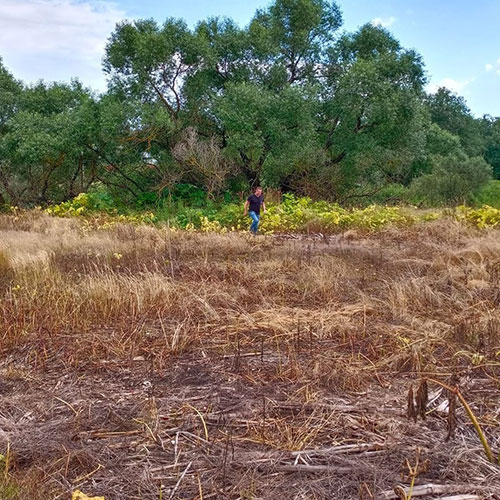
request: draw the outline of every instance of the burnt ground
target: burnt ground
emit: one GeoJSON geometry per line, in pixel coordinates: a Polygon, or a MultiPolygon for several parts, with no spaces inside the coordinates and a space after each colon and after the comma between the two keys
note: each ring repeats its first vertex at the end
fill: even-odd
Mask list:
{"type": "MultiPolygon", "coordinates": [[[[500,498],[500,468],[487,462],[475,432],[462,409],[457,411],[458,426],[455,437],[445,442],[447,423],[446,394],[436,386],[431,392],[427,419],[415,422],[406,418],[407,390],[414,377],[406,373],[395,379],[380,374],[364,392],[341,393],[334,387],[317,389],[288,380],[285,366],[279,381],[275,376],[277,355],[264,347],[263,351],[214,357],[210,355],[178,357],[159,371],[146,361],[88,363],[76,371],[34,370],[11,359],[1,362],[0,407],[0,437],[10,440],[17,470],[29,469],[35,465],[54,489],[53,498],[69,498],[69,492],[76,489],[105,496],[106,499],[283,498],[399,498],[391,493],[397,485],[410,486],[408,465],[415,466],[417,450],[421,450],[417,485],[435,484],[444,486],[425,498],[437,498],[439,493],[474,493],[479,498],[500,498]],[[314,447],[306,446],[313,436],[314,447]]],[[[499,414],[497,385],[489,379],[472,375],[461,382],[487,427],[488,419],[494,424],[499,414]]],[[[311,346],[298,347],[298,356],[311,356],[311,346]]],[[[322,350],[322,345],[313,345],[312,350],[322,350]]]]}
{"type": "MultiPolygon", "coordinates": [[[[293,243],[294,251],[285,239],[262,247],[263,256],[277,251],[275,258],[282,263],[280,278],[267,275],[265,294],[284,292],[268,310],[242,310],[228,315],[225,297],[217,320],[187,325],[187,333],[199,340],[174,350],[179,323],[172,329],[148,310],[138,319],[99,326],[95,321],[82,334],[38,328],[37,335],[11,343],[0,363],[0,451],[9,454],[8,471],[3,460],[6,486],[0,481],[0,498],[69,499],[75,489],[110,500],[159,499],[351,499],[446,498],[455,500],[500,499],[500,467],[488,460],[470,418],[461,404],[450,410],[456,400],[432,378],[458,387],[478,420],[495,455],[500,448],[500,392],[498,352],[498,282],[492,270],[498,263],[495,237],[475,242],[457,240],[452,250],[446,249],[446,267],[433,243],[419,247],[420,232],[394,232],[341,246],[336,239],[293,243]],[[416,395],[423,379],[429,379],[425,418],[408,418],[409,387],[416,395]],[[330,274],[345,272],[337,290],[329,290],[330,274]],[[308,290],[308,270],[316,272],[314,289],[308,290]],[[168,354],[157,356],[165,342],[172,346],[168,354]],[[285,282],[286,271],[300,279],[285,282]],[[471,268],[462,277],[457,268],[471,268]]],[[[206,300],[213,315],[218,295],[229,286],[242,297],[255,269],[236,265],[219,252],[219,240],[214,240],[213,265],[176,267],[176,279],[185,280],[193,291],[208,275],[222,290],[206,300]]],[[[168,308],[183,318],[196,304],[178,306],[172,301],[168,308]]],[[[136,255],[129,264],[139,265],[136,255]]]]}

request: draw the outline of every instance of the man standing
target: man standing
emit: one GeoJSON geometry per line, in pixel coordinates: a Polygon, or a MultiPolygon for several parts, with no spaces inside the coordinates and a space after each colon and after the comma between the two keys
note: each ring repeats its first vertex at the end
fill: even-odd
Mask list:
{"type": "Polygon", "coordinates": [[[267,212],[266,211],[262,189],[261,187],[256,187],[253,194],[250,195],[247,199],[244,206],[244,216],[249,215],[253,221],[250,227],[250,233],[257,234],[260,217],[260,210],[262,205],[263,213],[267,212]]]}

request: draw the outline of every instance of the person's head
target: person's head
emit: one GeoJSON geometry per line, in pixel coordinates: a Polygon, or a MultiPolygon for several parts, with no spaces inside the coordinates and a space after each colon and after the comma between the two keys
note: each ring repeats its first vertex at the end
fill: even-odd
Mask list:
{"type": "Polygon", "coordinates": [[[263,191],[262,188],[263,187],[257,186],[254,190],[254,194],[257,196],[261,196],[263,191]]]}

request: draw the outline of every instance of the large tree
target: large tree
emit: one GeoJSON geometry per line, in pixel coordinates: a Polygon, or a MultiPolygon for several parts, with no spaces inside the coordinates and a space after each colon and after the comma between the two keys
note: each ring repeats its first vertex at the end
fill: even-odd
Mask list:
{"type": "Polygon", "coordinates": [[[18,96],[16,102],[16,111],[4,123],[4,132],[0,137],[1,172],[3,188],[12,202],[46,203],[50,201],[59,201],[88,187],[89,182],[83,180],[86,176],[83,169],[84,162],[88,159],[81,141],[81,132],[88,124],[87,117],[81,115],[82,109],[93,101],[92,95],[77,81],[68,84],[50,84],[40,83],[24,89],[18,96]]]}
{"type": "Polygon", "coordinates": [[[475,119],[461,98],[444,89],[427,96],[423,90],[425,79],[423,61],[415,51],[405,49],[387,30],[368,24],[353,33],[340,33],[342,18],[337,3],[325,0],[275,0],[269,7],[257,11],[248,26],[241,28],[228,18],[208,18],[190,29],[183,20],[169,18],[161,25],[150,19],[119,23],[109,38],[103,65],[110,81],[107,94],[96,96],[75,81],[71,85],[42,83],[24,88],[0,65],[0,170],[3,196],[37,203],[65,199],[99,181],[125,201],[150,200],[166,191],[171,193],[179,182],[195,184],[211,196],[220,193],[234,178],[244,179],[247,184],[262,183],[303,194],[343,201],[369,196],[389,183],[409,184],[420,175],[441,175],[448,166],[453,177],[452,158],[482,174],[468,179],[484,178],[484,163],[469,159],[482,156],[500,173],[498,119],[475,119]]]}
{"type": "Polygon", "coordinates": [[[430,111],[432,121],[444,129],[459,137],[462,147],[467,154],[471,156],[483,155],[486,147],[484,134],[482,132],[481,121],[474,118],[463,97],[457,95],[448,89],[443,87],[435,93],[428,96],[426,100],[427,107],[430,111]]]}

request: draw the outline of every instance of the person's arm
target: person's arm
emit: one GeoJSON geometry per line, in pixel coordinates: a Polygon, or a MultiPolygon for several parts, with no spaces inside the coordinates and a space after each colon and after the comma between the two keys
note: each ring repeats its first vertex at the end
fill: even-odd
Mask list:
{"type": "Polygon", "coordinates": [[[265,203],[263,200],[262,203],[263,213],[266,213],[266,208],[265,203]]]}
{"type": "Polygon", "coordinates": [[[249,203],[248,199],[245,203],[244,208],[244,216],[246,216],[248,212],[249,203]]]}

